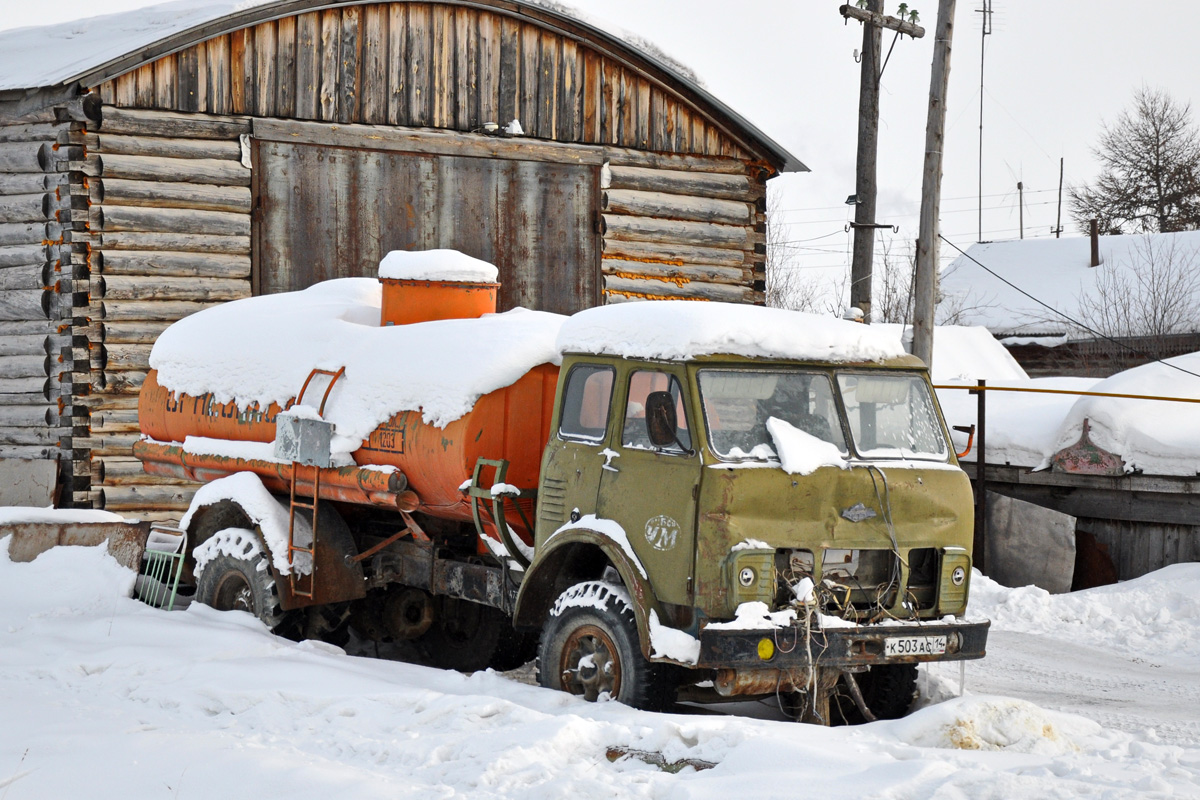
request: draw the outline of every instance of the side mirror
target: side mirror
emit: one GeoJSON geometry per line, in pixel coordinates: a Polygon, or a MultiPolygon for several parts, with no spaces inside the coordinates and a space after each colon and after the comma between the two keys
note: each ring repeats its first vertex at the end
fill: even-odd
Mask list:
{"type": "Polygon", "coordinates": [[[648,394],[645,405],[645,417],[648,437],[652,445],[657,448],[662,448],[677,443],[677,427],[676,402],[669,391],[656,391],[648,394]]]}

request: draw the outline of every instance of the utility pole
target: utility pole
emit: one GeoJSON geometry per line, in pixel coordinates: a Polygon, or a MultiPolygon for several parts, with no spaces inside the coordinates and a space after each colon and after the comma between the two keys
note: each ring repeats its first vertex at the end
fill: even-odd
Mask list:
{"type": "Polygon", "coordinates": [[[1056,238],[1060,238],[1062,230],[1061,221],[1062,199],[1063,178],[1064,170],[1064,157],[1060,157],[1060,178],[1058,188],[1057,219],[1054,233],[1056,238]]]}
{"type": "Polygon", "coordinates": [[[1017,186],[1019,197],[1019,223],[1020,239],[1024,239],[1023,230],[1023,181],[1018,181],[1017,186]]]}
{"type": "Polygon", "coordinates": [[[934,317],[937,290],[939,217],[947,91],[950,66],[955,0],[940,0],[931,74],[919,231],[915,266],[913,352],[928,365],[932,365],[934,317]]]}
{"type": "Polygon", "coordinates": [[[865,8],[842,4],[839,11],[847,20],[854,18],[863,23],[863,43],[861,59],[860,97],[856,173],[854,236],[851,272],[851,306],[861,310],[864,322],[870,322],[872,298],[872,262],[876,228],[885,227],[876,223],[876,176],[879,106],[878,93],[883,67],[880,63],[883,28],[920,39],[925,31],[913,22],[883,15],[883,0],[863,0],[865,8]]]}
{"type": "Polygon", "coordinates": [[[992,33],[991,22],[992,15],[991,0],[983,0],[983,9],[976,9],[976,13],[982,13],[981,39],[980,88],[979,102],[980,106],[979,121],[979,148],[978,171],[978,237],[977,241],[982,242],[982,196],[983,130],[984,104],[984,70],[986,46],[986,37],[992,33]]]}

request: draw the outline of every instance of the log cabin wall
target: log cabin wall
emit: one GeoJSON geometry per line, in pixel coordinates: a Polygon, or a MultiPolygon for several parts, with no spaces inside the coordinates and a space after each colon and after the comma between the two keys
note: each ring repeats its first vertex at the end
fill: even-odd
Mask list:
{"type": "Polygon", "coordinates": [[[183,481],[145,475],[130,449],[138,437],[137,400],[154,340],[171,323],[203,308],[250,295],[250,169],[242,164],[242,136],[250,132],[249,120],[107,108],[97,129],[85,136],[86,157],[79,166],[88,179],[89,216],[92,245],[88,340],[91,354],[89,438],[83,442],[91,457],[91,505],[113,511],[136,511],[145,518],[179,518],[196,486],[183,481]]]}
{"type": "Polygon", "coordinates": [[[87,504],[87,460],[74,460],[74,435],[86,432],[86,425],[76,432],[75,423],[87,411],[74,402],[76,381],[87,377],[86,342],[72,340],[73,303],[79,277],[86,283],[86,245],[71,235],[87,224],[73,207],[86,207],[86,198],[79,197],[82,177],[69,171],[69,160],[79,152],[69,141],[83,125],[70,119],[64,110],[49,109],[20,117],[0,120],[0,458],[57,460],[59,464],[59,505],[87,504]],[[75,372],[76,356],[80,358],[81,375],[75,372]]]}

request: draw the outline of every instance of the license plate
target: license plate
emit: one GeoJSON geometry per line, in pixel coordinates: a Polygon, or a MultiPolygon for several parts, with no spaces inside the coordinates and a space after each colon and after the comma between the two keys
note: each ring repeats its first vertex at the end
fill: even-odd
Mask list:
{"type": "Polygon", "coordinates": [[[944,634],[939,636],[925,636],[891,637],[885,639],[885,656],[907,656],[940,655],[946,653],[947,638],[944,634]]]}

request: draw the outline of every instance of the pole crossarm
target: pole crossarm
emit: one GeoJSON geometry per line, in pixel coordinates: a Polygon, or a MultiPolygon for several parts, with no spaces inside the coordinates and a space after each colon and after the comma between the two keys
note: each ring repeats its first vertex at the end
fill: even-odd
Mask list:
{"type": "Polygon", "coordinates": [[[865,10],[847,4],[840,6],[839,11],[844,17],[866,23],[872,24],[878,27],[893,30],[916,39],[924,37],[925,29],[919,25],[894,17],[865,10]]]}

